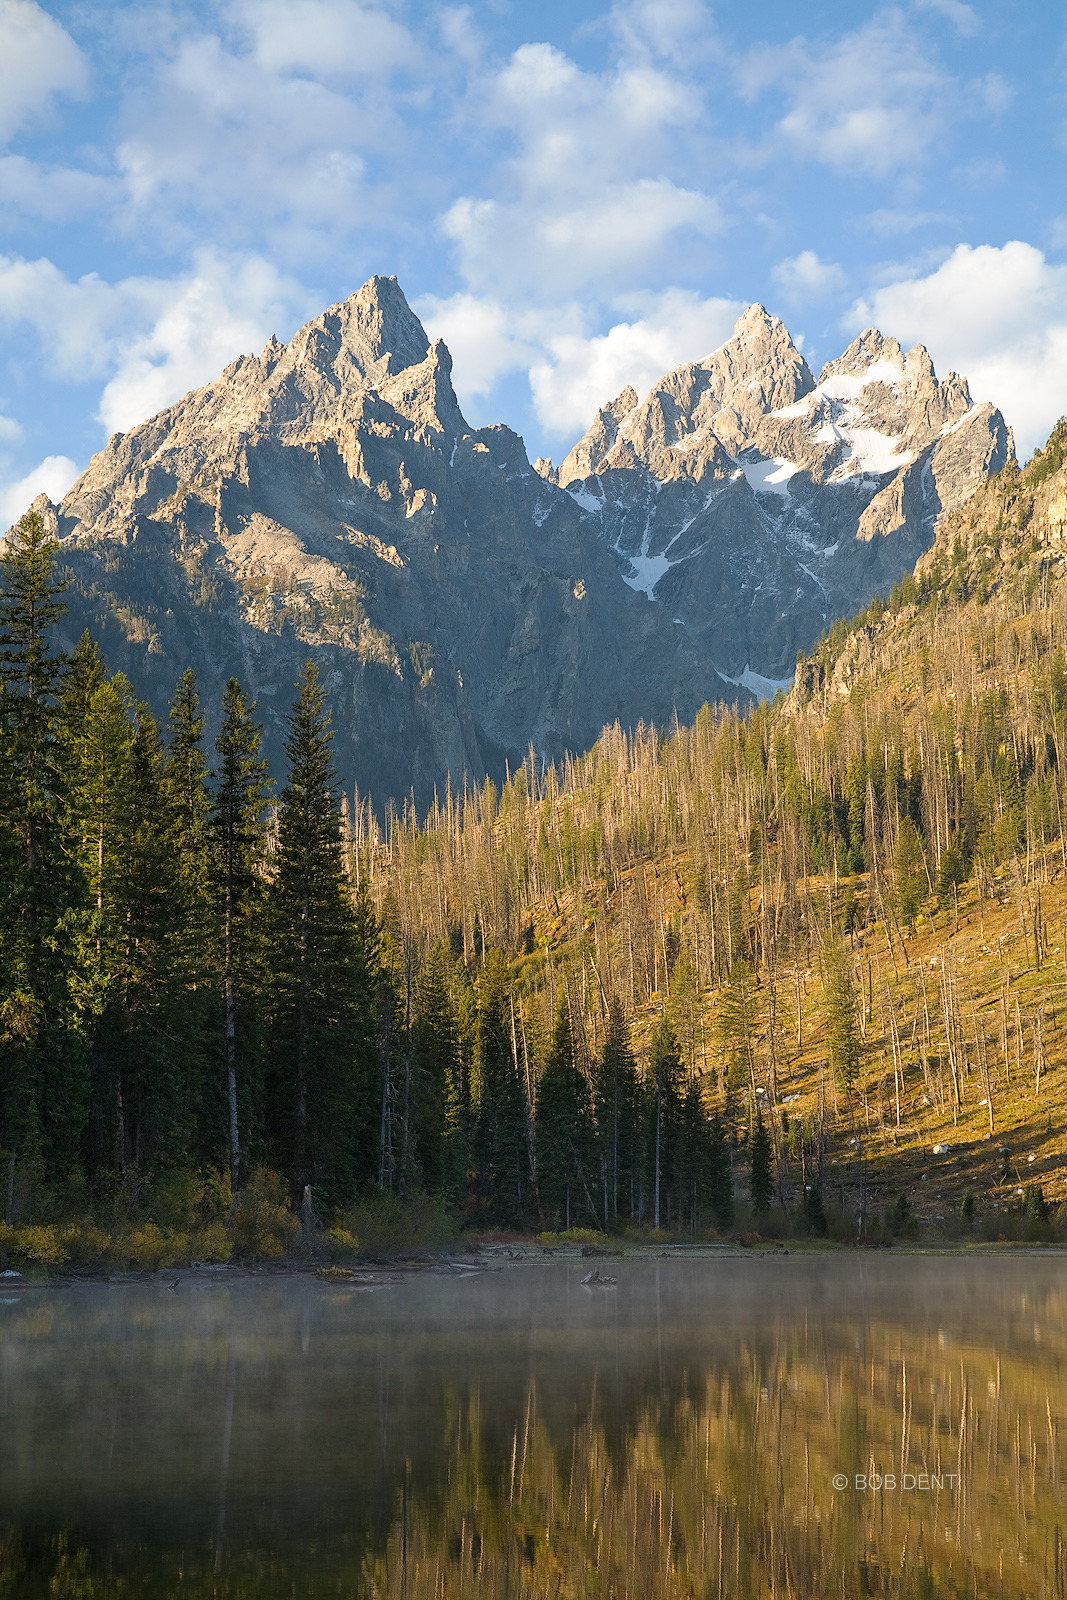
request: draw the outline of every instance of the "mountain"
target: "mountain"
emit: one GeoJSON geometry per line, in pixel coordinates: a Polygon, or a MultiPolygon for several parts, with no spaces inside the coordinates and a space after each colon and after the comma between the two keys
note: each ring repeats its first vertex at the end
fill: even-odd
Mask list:
{"type": "Polygon", "coordinates": [[[258,701],[269,756],[277,763],[292,683],[307,653],[320,660],[335,709],[337,767],[377,799],[428,801],[436,787],[500,775],[533,748],[549,760],[589,746],[605,723],[690,719],[704,702],[772,690],[833,617],[851,611],[900,578],[931,540],[936,520],[1012,456],[1011,438],[998,411],[972,404],[963,379],[936,380],[928,355],[867,332],[815,380],[782,324],[754,305],[719,352],[666,376],[642,403],[630,389],[603,410],[560,468],[530,465],[521,439],[505,426],[471,429],[455,400],[446,346],[430,342],[393,278],[376,277],[293,336],[233,362],[217,380],[107,444],[57,508],[42,496],[34,504],[59,537],[70,582],[70,638],[87,626],[159,714],[181,670],[193,663],[210,707],[235,675],[258,701]]]}
{"type": "Polygon", "coordinates": [[[623,580],[669,609],[729,676],[758,690],[791,677],[798,648],[811,643],[825,624],[891,587],[928,547],[940,514],[958,509],[985,479],[1015,457],[1010,432],[992,404],[973,404],[965,380],[952,373],[940,383],[924,346],[904,353],[898,343],[869,328],[815,379],[781,322],[756,304],[741,316],[731,340],[701,363],[683,365],[661,380],[642,403],[630,388],[602,410],[554,476],[598,522],[602,538],[622,559],[623,580]]]}

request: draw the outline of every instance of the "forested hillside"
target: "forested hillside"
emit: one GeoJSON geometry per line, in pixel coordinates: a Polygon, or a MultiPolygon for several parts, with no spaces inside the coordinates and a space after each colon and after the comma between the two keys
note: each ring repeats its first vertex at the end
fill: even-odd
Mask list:
{"type": "Polygon", "coordinates": [[[1067,427],[1026,468],[1007,467],[943,524],[915,575],[800,662],[794,692],[745,716],[705,708],[691,728],[607,730],[587,757],[552,768],[531,755],[502,788],[439,796],[429,814],[376,817],[371,800],[336,786],[324,689],[308,663],[288,718],[287,768],[272,784],[261,760],[255,708],[231,681],[216,747],[206,748],[194,674],[183,676],[162,727],[85,640],[66,662],[48,644],[62,599],[55,547],[31,514],[3,555],[2,1068],[0,1122],[6,1222],[53,1221],[130,1196],[145,1206],[181,1173],[212,1170],[221,1195],[268,1167],[329,1222],[367,1195],[429,1196],[478,1229],[652,1225],[678,1232],[755,1223],[883,1237],[926,1221],[1041,1233],[1067,1189],[1062,1143],[1067,1107],[1067,841],[1063,828],[1064,743],[1067,738],[1067,589],[1064,584],[1067,427]]]}

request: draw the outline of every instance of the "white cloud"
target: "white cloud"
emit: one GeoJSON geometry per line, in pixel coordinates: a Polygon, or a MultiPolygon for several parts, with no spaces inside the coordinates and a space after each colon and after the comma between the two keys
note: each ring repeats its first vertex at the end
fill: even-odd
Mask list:
{"type": "Polygon", "coordinates": [[[771,276],[789,300],[796,303],[828,298],[840,292],[847,282],[846,275],[839,264],[822,262],[815,252],[806,249],[796,256],[784,259],[771,269],[771,276]]]}
{"type": "Polygon", "coordinates": [[[12,444],[17,443],[23,438],[23,429],[16,419],[0,415],[0,444],[12,444]]]}
{"type": "Polygon", "coordinates": [[[554,439],[569,441],[588,427],[596,410],[630,384],[643,395],[657,379],[684,361],[699,360],[729,338],[744,304],[726,299],[703,299],[691,291],[675,288],[656,294],[621,296],[614,303],[614,313],[624,315],[604,333],[589,333],[578,301],[547,306],[514,308],[493,299],[462,293],[443,301],[427,295],[414,304],[430,335],[443,337],[453,357],[453,382],[461,402],[488,394],[506,374],[526,371],[540,423],[554,439]]]}
{"type": "Polygon", "coordinates": [[[524,294],[543,299],[560,298],[591,287],[597,292],[613,292],[662,262],[679,232],[710,238],[722,233],[724,224],[717,202],[700,192],[677,187],[666,177],[615,184],[599,194],[591,193],[576,205],[542,203],[536,198],[517,203],[464,199],[457,201],[442,220],[442,233],[456,245],[460,267],[468,283],[480,290],[507,295],[524,294]]]}
{"type": "Polygon", "coordinates": [[[63,92],[77,96],[85,91],[88,76],[85,61],[76,43],[59,23],[32,0],[0,0],[0,139],[7,139],[26,120],[43,115],[52,96],[63,92]]]}
{"type": "Polygon", "coordinates": [[[468,399],[487,395],[504,374],[529,366],[539,353],[536,338],[524,337],[518,325],[524,320],[521,313],[511,313],[498,302],[459,292],[446,300],[427,294],[412,303],[430,338],[443,338],[453,358],[453,384],[462,406],[468,399]]]}
{"type": "MultiPolygon", "coordinates": [[[[147,283],[142,304],[159,307],[153,325],[138,337],[122,342],[116,373],[103,390],[98,413],[109,433],[128,429],[196,387],[212,380],[239,353],[259,349],[272,332],[289,321],[294,302],[303,298],[300,290],[259,257],[234,264],[206,253],[199,258],[195,273],[174,283],[147,283]]],[[[143,286],[133,279],[128,288],[139,297],[143,286]]]]}
{"type": "Polygon", "coordinates": [[[34,499],[43,491],[57,503],[76,480],[80,472],[74,461],[65,456],[48,456],[24,477],[13,483],[0,486],[0,529],[5,530],[15,523],[30,507],[34,499]]]}
{"type": "MultiPolygon", "coordinates": [[[[716,197],[680,180],[679,144],[695,139],[706,122],[704,91],[671,65],[665,66],[648,44],[630,39],[613,67],[601,73],[585,70],[557,47],[537,42],[520,46],[499,70],[476,82],[466,114],[499,148],[502,135],[514,152],[501,161],[476,196],[468,193],[455,200],[440,221],[441,232],[454,246],[461,271],[474,294],[502,300],[522,296],[541,303],[557,302],[591,288],[602,301],[676,259],[681,248],[721,235],[725,223],[716,197]]],[[[627,29],[663,30],[674,11],[700,12],[690,0],[626,7],[627,29]]]]}
{"type": "Polygon", "coordinates": [[[21,155],[0,156],[0,203],[9,222],[14,213],[67,225],[75,218],[98,215],[118,198],[115,180],[74,168],[53,166],[31,160],[21,155]]]}
{"type": "Polygon", "coordinates": [[[385,11],[346,0],[245,0],[236,11],[253,35],[255,60],[270,73],[303,73],[328,80],[340,78],[377,76],[408,67],[423,53],[410,32],[385,11]]]}
{"type": "Polygon", "coordinates": [[[993,400],[1013,427],[1021,456],[1043,443],[1057,418],[1067,411],[1067,266],[1049,263],[1040,250],[1023,241],[1010,241],[1002,247],[960,245],[933,273],[884,285],[867,301],[858,301],[845,323],[853,332],[873,323],[903,343],[925,342],[940,374],[952,369],[967,375],[975,400],[993,400]]]}
{"type": "Polygon", "coordinates": [[[598,408],[630,384],[642,397],[657,379],[683,362],[700,360],[728,339],[744,305],[724,299],[703,299],[689,291],[671,289],[657,296],[642,297],[644,314],[632,321],[619,321],[605,334],[586,337],[572,331],[546,335],[546,357],[531,366],[530,380],[538,415],[546,429],[559,437],[584,432],[598,408]]]}
{"type": "Polygon", "coordinates": [[[752,51],[737,67],[738,88],[750,99],[772,92],[783,96],[788,107],[767,144],[768,157],[798,155],[842,172],[886,176],[924,161],[946,124],[952,97],[952,84],[923,50],[899,13],[891,10],[821,49],[800,36],[784,46],[765,47],[752,51]]]}
{"type": "Polygon", "coordinates": [[[97,414],[110,431],[126,429],[198,385],[211,380],[238,353],[260,347],[273,331],[284,330],[298,312],[311,310],[304,290],[260,257],[230,259],[205,250],[196,257],[192,270],[172,279],[132,277],[111,285],[92,273],[73,283],[45,257],[33,262],[0,256],[0,324],[29,326],[36,332],[47,372],[67,380],[107,379],[97,414]]]}

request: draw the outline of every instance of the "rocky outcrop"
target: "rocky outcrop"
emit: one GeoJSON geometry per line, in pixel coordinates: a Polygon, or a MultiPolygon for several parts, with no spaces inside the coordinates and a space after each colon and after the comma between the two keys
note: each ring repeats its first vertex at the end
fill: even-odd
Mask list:
{"type": "Polygon", "coordinates": [[[868,329],[815,380],[782,323],[754,305],[740,319],[731,340],[701,363],[684,365],[661,380],[641,404],[630,388],[606,407],[560,467],[558,479],[597,522],[602,540],[619,556],[625,581],[665,607],[702,641],[728,682],[748,682],[758,690],[789,678],[798,648],[815,639],[829,620],[855,610],[910,569],[931,540],[939,514],[957,507],[1014,454],[1009,431],[994,406],[973,404],[965,381],[952,373],[941,383],[923,346],[904,353],[898,343],[868,329]]]}
{"type": "Polygon", "coordinates": [[[107,444],[59,506],[36,502],[59,536],[70,581],[69,639],[86,626],[161,716],[181,670],[193,663],[210,708],[232,674],[255,696],[276,769],[293,680],[308,653],[323,667],[335,714],[338,768],[383,803],[501,774],[533,748],[550,759],[589,746],[605,723],[690,719],[706,700],[772,692],[831,617],[852,610],[915,563],[942,508],[960,503],[1011,451],[999,412],[972,404],[962,379],[937,380],[928,357],[868,332],[815,380],[781,322],[754,305],[719,352],[665,376],[643,401],[629,388],[607,407],[557,471],[548,460],[531,467],[521,440],[506,427],[469,428],[454,397],[447,348],[429,341],[394,279],[376,278],[293,336],[233,362],[217,380],[107,444]]]}

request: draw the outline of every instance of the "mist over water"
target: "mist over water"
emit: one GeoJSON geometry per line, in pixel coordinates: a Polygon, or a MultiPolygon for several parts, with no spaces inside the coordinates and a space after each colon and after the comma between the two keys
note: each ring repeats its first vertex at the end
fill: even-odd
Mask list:
{"type": "Polygon", "coordinates": [[[617,1261],[615,1289],[583,1288],[588,1262],[521,1265],[458,1279],[418,1272],[374,1293],[304,1278],[160,1277],[159,1282],[4,1291],[0,1312],[0,1594],[16,1596],[620,1596],[1063,1596],[1066,1577],[1063,1439],[1067,1408],[1067,1260],[848,1257],[617,1261]]]}

